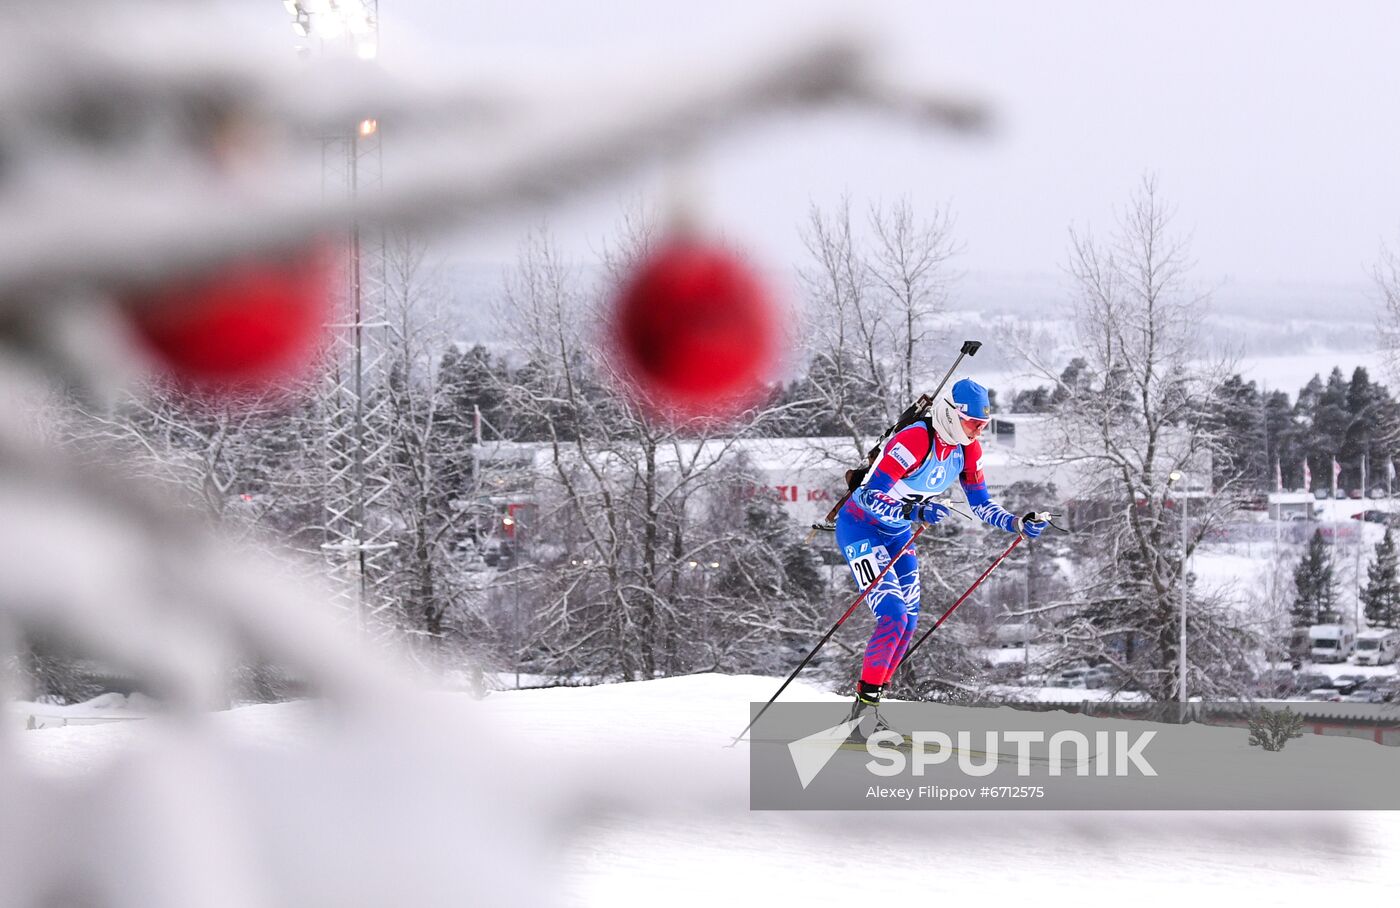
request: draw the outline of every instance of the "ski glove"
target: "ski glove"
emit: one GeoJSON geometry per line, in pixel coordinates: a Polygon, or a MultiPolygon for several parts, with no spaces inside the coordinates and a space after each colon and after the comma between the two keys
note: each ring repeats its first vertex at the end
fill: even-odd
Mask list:
{"type": "Polygon", "coordinates": [[[1017,531],[1023,536],[1030,540],[1034,540],[1039,537],[1049,523],[1038,512],[1030,512],[1017,520],[1017,531]]]}
{"type": "Polygon", "coordinates": [[[862,508],[884,520],[891,521],[904,519],[904,505],[898,500],[891,497],[884,492],[867,486],[856,490],[855,499],[862,508]]]}
{"type": "Polygon", "coordinates": [[[902,515],[905,520],[917,521],[929,524],[936,524],[951,512],[949,508],[935,502],[911,502],[903,504],[902,515]]]}

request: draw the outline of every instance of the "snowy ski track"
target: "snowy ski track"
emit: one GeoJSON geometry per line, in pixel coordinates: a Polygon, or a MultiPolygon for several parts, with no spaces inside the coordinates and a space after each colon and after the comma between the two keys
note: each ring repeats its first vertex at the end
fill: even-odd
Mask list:
{"type": "MultiPolygon", "coordinates": [[[[1400,818],[1389,812],[1281,813],[1117,812],[952,812],[767,813],[748,811],[747,746],[723,747],[746,722],[748,701],[765,699],[777,685],[775,679],[747,676],[699,675],[643,682],[494,693],[479,704],[459,695],[440,695],[444,710],[478,710],[528,758],[520,766],[555,766],[558,777],[540,779],[541,789],[565,791],[580,771],[607,775],[612,796],[607,813],[591,812],[568,830],[560,861],[563,905],[855,904],[868,897],[918,903],[1086,905],[1113,899],[1146,904],[1197,896],[1214,905],[1224,896],[1243,896],[1253,905],[1317,905],[1369,891],[1380,897],[1400,866],[1400,818]]],[[[24,749],[40,768],[61,774],[85,773],[142,739],[145,722],[39,730],[21,735],[24,749]]],[[[295,703],[236,709],[217,718],[238,739],[275,748],[293,746],[310,722],[307,706],[295,703]]],[[[834,699],[834,695],[800,682],[783,699],[834,699]]]]}

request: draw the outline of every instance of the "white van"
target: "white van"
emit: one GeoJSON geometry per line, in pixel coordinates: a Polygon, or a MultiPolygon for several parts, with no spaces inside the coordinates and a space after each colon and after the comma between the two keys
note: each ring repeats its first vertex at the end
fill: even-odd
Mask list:
{"type": "Polygon", "coordinates": [[[1375,628],[1360,632],[1356,637],[1355,665],[1382,665],[1394,663],[1400,655],[1400,631],[1383,628],[1375,628]]]}
{"type": "Polygon", "coordinates": [[[1308,631],[1311,657],[1314,662],[1345,662],[1351,654],[1355,645],[1354,633],[1349,629],[1337,624],[1320,624],[1311,626],[1308,631]]]}

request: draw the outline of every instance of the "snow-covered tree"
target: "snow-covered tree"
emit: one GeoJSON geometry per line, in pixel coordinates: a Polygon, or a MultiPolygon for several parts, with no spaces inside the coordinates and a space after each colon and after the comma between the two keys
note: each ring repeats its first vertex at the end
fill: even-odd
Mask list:
{"type": "Polygon", "coordinates": [[[534,538],[547,541],[518,579],[535,604],[521,654],[551,671],[616,675],[630,679],[697,669],[752,667],[754,653],[773,645],[785,628],[813,626],[800,613],[771,608],[769,578],[784,582],[783,552],[745,532],[743,496],[755,483],[735,456],[734,439],[766,426],[773,414],[755,409],[719,435],[714,427],[700,423],[679,426],[647,420],[645,403],[618,392],[623,380],[606,348],[595,343],[588,326],[601,324],[608,296],[657,239],[651,221],[633,211],[604,253],[602,281],[592,280],[562,257],[546,232],[535,233],[524,243],[507,291],[513,352],[524,363],[508,376],[503,405],[511,421],[543,436],[543,459],[533,478],[534,538]],[[737,597],[719,579],[736,570],[765,576],[761,592],[737,597]]]}
{"type": "MultiPolygon", "coordinates": [[[[1300,488],[1302,484],[1302,460],[1304,453],[1300,444],[1300,434],[1287,393],[1282,391],[1269,391],[1262,399],[1263,427],[1267,453],[1265,463],[1272,478],[1274,467],[1278,468],[1278,475],[1286,489],[1300,488]]],[[[1271,481],[1268,487],[1272,491],[1274,486],[1271,481]]]]}
{"type": "Polygon", "coordinates": [[[1296,632],[1291,610],[1294,588],[1295,559],[1286,550],[1278,549],[1264,559],[1263,568],[1256,576],[1256,580],[1243,590],[1244,615],[1256,631],[1263,645],[1262,652],[1269,663],[1289,663],[1295,658],[1296,632]]]}
{"type": "Polygon", "coordinates": [[[1268,451],[1263,405],[1255,381],[1246,382],[1239,374],[1228,377],[1216,391],[1211,402],[1212,430],[1228,436],[1233,443],[1222,447],[1213,459],[1214,485],[1236,482],[1244,490],[1259,491],[1272,489],[1273,462],[1267,459],[1268,451]]]}
{"type": "Polygon", "coordinates": [[[410,233],[394,233],[385,238],[386,324],[384,345],[389,367],[385,391],[386,437],[391,449],[387,462],[391,478],[384,500],[378,504],[392,520],[394,601],[400,603],[399,623],[404,630],[427,639],[431,652],[440,653],[446,632],[448,615],[461,596],[455,575],[455,545],[471,515],[453,494],[465,485],[460,475],[469,468],[473,436],[450,417],[448,386],[437,364],[446,340],[441,320],[442,285],[428,260],[428,249],[421,239],[410,233]]]}
{"type": "Polygon", "coordinates": [[[1294,598],[1292,612],[1295,627],[1304,627],[1334,619],[1337,594],[1335,572],[1331,554],[1320,529],[1314,532],[1303,555],[1294,572],[1294,598]]]}
{"type": "MultiPolygon", "coordinates": [[[[1073,352],[1083,363],[1070,382],[1057,381],[1056,406],[1047,424],[1052,462],[1079,473],[1087,488],[1071,512],[1078,557],[1089,567],[1078,572],[1086,580],[1077,594],[1077,618],[1059,624],[1068,655],[1116,665],[1131,683],[1160,698],[1175,698],[1178,686],[1179,619],[1185,584],[1191,692],[1226,693],[1238,687],[1248,635],[1228,606],[1191,582],[1183,570],[1201,539],[1231,510],[1232,479],[1217,477],[1217,494],[1189,497],[1182,489],[1210,489],[1210,462],[1231,440],[1209,417],[1230,368],[1214,358],[1200,329],[1202,299],[1190,289],[1188,248],[1170,231],[1171,213],[1152,178],[1145,178],[1106,240],[1073,232],[1069,270],[1076,287],[1073,352]],[[1182,533],[1182,508],[1189,507],[1189,522],[1182,533]]],[[[1024,355],[1045,378],[1056,380],[1060,372],[1043,351],[1027,347],[1024,355]]]]}
{"type": "Polygon", "coordinates": [[[863,454],[871,436],[883,430],[897,412],[888,383],[888,364],[882,360],[887,347],[883,314],[873,297],[870,274],[855,233],[849,199],[844,199],[835,211],[827,213],[813,205],[801,235],[811,261],[798,271],[809,306],[812,327],[808,371],[803,390],[810,396],[807,403],[816,420],[822,424],[821,433],[850,437],[857,456],[863,454]]]}
{"type": "Polygon", "coordinates": [[[860,225],[853,221],[850,200],[843,198],[833,211],[812,207],[800,233],[809,257],[798,273],[809,306],[808,329],[800,339],[808,361],[808,373],[798,387],[806,402],[812,433],[849,436],[859,457],[872,440],[927,388],[934,369],[926,356],[935,316],[943,309],[953,275],[949,264],[959,250],[953,236],[951,214],[937,207],[921,216],[906,198],[890,204],[872,204],[865,218],[869,241],[862,241],[860,225]]]}
{"type": "Polygon", "coordinates": [[[1384,311],[1377,324],[1381,334],[1383,351],[1386,357],[1386,371],[1392,380],[1400,380],[1400,253],[1395,246],[1383,244],[1379,251],[1378,259],[1372,270],[1373,280],[1382,297],[1384,311]]]}
{"type": "Polygon", "coordinates": [[[951,262],[960,250],[953,237],[953,219],[948,209],[936,207],[927,212],[927,218],[919,217],[907,196],[889,204],[872,204],[867,215],[872,239],[866,265],[877,305],[887,314],[895,347],[890,371],[897,410],[901,410],[927,389],[922,384],[930,375],[926,342],[933,337],[933,320],[944,308],[952,279],[951,262]]]}
{"type": "Polygon", "coordinates": [[[1362,600],[1367,621],[1371,626],[1393,628],[1400,627],[1400,560],[1391,528],[1387,528],[1381,541],[1375,548],[1375,559],[1368,568],[1368,582],[1362,594],[1362,600]]]}

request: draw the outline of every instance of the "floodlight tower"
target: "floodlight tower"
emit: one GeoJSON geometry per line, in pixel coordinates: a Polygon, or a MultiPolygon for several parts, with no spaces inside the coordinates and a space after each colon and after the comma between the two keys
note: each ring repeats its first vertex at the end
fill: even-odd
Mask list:
{"type": "MultiPolygon", "coordinates": [[[[370,618],[393,605],[387,586],[390,553],[395,544],[388,538],[390,526],[376,508],[389,492],[388,454],[390,450],[385,395],[387,368],[384,344],[386,288],[383,231],[355,222],[348,233],[343,290],[321,392],[325,516],[323,550],[328,557],[332,572],[363,630],[370,625],[370,618]]],[[[283,0],[295,33],[325,52],[350,53],[366,61],[378,55],[378,0],[283,0]]],[[[355,199],[382,191],[382,166],[379,123],[366,112],[365,118],[339,132],[321,137],[323,194],[355,199]]]]}

